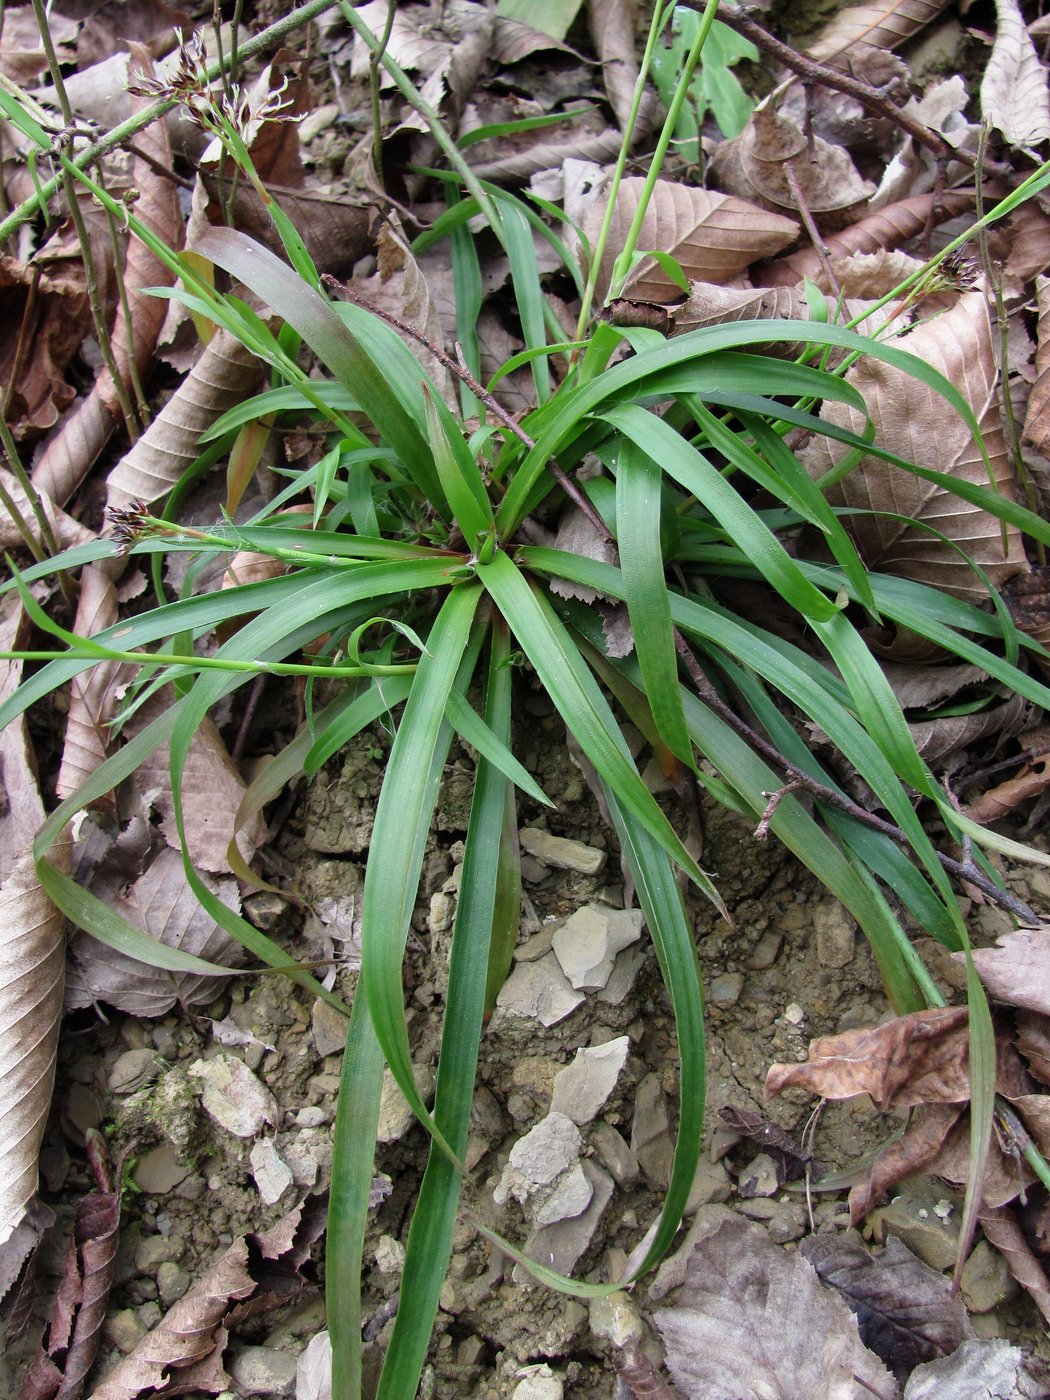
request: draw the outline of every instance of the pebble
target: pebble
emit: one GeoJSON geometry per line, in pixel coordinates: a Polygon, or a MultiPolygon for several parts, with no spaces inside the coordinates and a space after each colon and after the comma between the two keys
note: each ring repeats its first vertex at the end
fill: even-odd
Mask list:
{"type": "Polygon", "coordinates": [[[588,1207],[593,1195],[593,1187],[578,1160],[559,1177],[553,1189],[534,1213],[533,1223],[537,1228],[577,1217],[588,1207]]]}
{"type": "Polygon", "coordinates": [[[155,1077],[164,1064],[153,1048],[137,1048],[128,1050],[119,1056],[110,1069],[107,1082],[110,1093],[129,1094],[142,1087],[155,1077]]]}
{"type": "Polygon", "coordinates": [[[130,1353],[145,1334],[145,1328],[136,1312],[131,1309],[122,1309],[107,1316],[103,1324],[102,1333],[107,1342],[125,1354],[130,1353]]]}
{"type": "Polygon", "coordinates": [[[535,962],[517,964],[497,996],[497,1007],[509,1013],[538,1020],[546,1027],[555,1025],[573,1012],[585,999],[583,993],[574,990],[563,972],[554,954],[550,953],[535,962]]]}
{"type": "Polygon", "coordinates": [[[578,1049],[572,1063],[557,1074],[554,1080],[551,1110],[563,1113],[579,1126],[590,1123],[605,1104],[613,1090],[625,1065],[630,1043],[628,1037],[621,1036],[602,1045],[578,1049]]]}
{"type": "Polygon", "coordinates": [[[807,1233],[809,1228],[808,1213],[801,1201],[787,1200],[776,1203],[776,1211],[768,1220],[768,1233],[775,1244],[785,1244],[800,1239],[807,1233]]]}
{"type": "Polygon", "coordinates": [[[295,1395],[297,1358],[291,1353],[263,1346],[245,1348],[233,1357],[229,1365],[230,1374],[240,1394],[268,1397],[286,1397],[295,1395]]]}
{"type": "Polygon", "coordinates": [[[576,1125],[564,1114],[551,1112],[513,1146],[500,1182],[494,1193],[495,1204],[503,1205],[510,1195],[522,1203],[539,1187],[551,1185],[577,1161],[583,1146],[583,1139],[576,1125]]]}
{"type": "Polygon", "coordinates": [[[1008,1297],[1016,1289],[1005,1259],[985,1241],[981,1240],[974,1248],[965,1263],[962,1272],[960,1286],[962,1297],[968,1309],[973,1313],[982,1314],[990,1312],[1008,1297]]]}
{"type": "Polygon", "coordinates": [[[268,1138],[260,1138],[253,1146],[250,1153],[251,1170],[262,1201],[265,1205],[275,1204],[293,1182],[293,1173],[286,1161],[280,1155],[274,1142],[268,1138]]]}
{"type": "MultiPolygon", "coordinates": [[[[578,1216],[533,1230],[526,1241],[525,1253],[544,1262],[559,1273],[571,1273],[577,1262],[589,1247],[614,1188],[613,1180],[591,1161],[585,1160],[580,1164],[592,1187],[592,1196],[589,1206],[578,1216]]],[[[516,1264],[512,1275],[515,1282],[521,1283],[534,1281],[523,1265],[516,1264]]]]}
{"type": "Polygon", "coordinates": [[[189,1273],[173,1261],[166,1261],[158,1267],[156,1279],[160,1300],[168,1308],[186,1293],[191,1282],[189,1273]]]}
{"type": "Polygon", "coordinates": [[[293,907],[287,899],[274,891],[257,891],[243,900],[243,914],[255,928],[271,934],[285,932],[294,915],[293,907]]]}
{"type": "Polygon", "coordinates": [[[348,1021],[346,1017],[319,997],[314,1004],[312,1012],[312,1036],[318,1055],[323,1059],[332,1054],[340,1053],[344,1050],[348,1021]]]}
{"type": "Polygon", "coordinates": [[[590,1330],[596,1336],[611,1343],[618,1350],[630,1343],[638,1341],[644,1336],[645,1328],[640,1313],[626,1293],[618,1291],[591,1300],[589,1311],[590,1330]]]}
{"type": "Polygon", "coordinates": [[[773,1197],[779,1189],[780,1183],[777,1163],[769,1154],[759,1153],[751,1161],[738,1178],[738,1191],[741,1198],[773,1197]]]}
{"type": "Polygon", "coordinates": [[[624,1001],[631,990],[638,975],[646,960],[648,950],[644,947],[637,946],[628,948],[617,956],[613,971],[604,989],[597,993],[597,1000],[613,1006],[620,1006],[624,1001]]]}
{"type": "Polygon", "coordinates": [[[316,107],[305,116],[298,126],[299,141],[303,144],[307,144],[320,134],[333,125],[339,116],[340,110],[338,103],[330,102],[316,107]]]}
{"type": "Polygon", "coordinates": [[[191,1174],[193,1169],[190,1164],[179,1162],[170,1143],[164,1142],[144,1153],[139,1159],[134,1169],[133,1178],[139,1189],[149,1195],[166,1196],[191,1174]]]}
{"type": "Polygon", "coordinates": [[[959,1210],[953,1210],[946,1219],[934,1209],[945,1197],[944,1192],[927,1179],[921,1179],[905,1187],[888,1205],[877,1210],[870,1217],[877,1241],[881,1244],[889,1234],[894,1235],[922,1261],[939,1272],[952,1266],[955,1260],[959,1238],[959,1210]]]}
{"type": "Polygon", "coordinates": [[[813,921],[816,937],[816,952],[818,964],[823,967],[845,968],[853,960],[855,949],[856,926],[854,921],[841,904],[836,900],[827,900],[818,905],[813,912],[813,921]]]}
{"type": "Polygon", "coordinates": [[[503,1113],[498,1101],[489,1089],[481,1085],[476,1091],[471,1111],[468,1141],[464,1159],[467,1169],[471,1170],[504,1135],[505,1127],[503,1113]]]}
{"type": "Polygon", "coordinates": [[[599,1122],[590,1133],[590,1142],[618,1185],[623,1186],[632,1184],[640,1176],[640,1167],[637,1159],[620,1133],[608,1122],[599,1122]]]}
{"type": "Polygon", "coordinates": [[[766,970],[773,966],[777,959],[783,940],[782,933],[771,930],[763,934],[753,951],[746,961],[747,967],[751,970],[766,970]]]}
{"type": "Polygon", "coordinates": [[[666,1190],[669,1182],[673,1151],[670,1121],[666,1098],[657,1075],[651,1072],[642,1079],[637,1089],[631,1137],[631,1149],[646,1176],[657,1189],[666,1190]]]}
{"type": "Polygon", "coordinates": [[[203,1085],[202,1104],[205,1110],[219,1125],[238,1137],[253,1137],[267,1124],[276,1126],[279,1121],[279,1110],[274,1096],[240,1058],[225,1052],[221,1052],[210,1060],[196,1060],[187,1071],[188,1076],[201,1080],[203,1085]]]}
{"type": "Polygon", "coordinates": [[[181,1246],[173,1239],[155,1235],[150,1235],[141,1240],[135,1250],[134,1257],[135,1268],[139,1274],[150,1277],[154,1276],[162,1264],[174,1260],[181,1252],[181,1246]]]}
{"type": "Polygon", "coordinates": [[[607,859],[606,852],[573,840],[556,836],[542,829],[526,827],[519,832],[520,847],[536,860],[549,867],[568,870],[587,875],[597,874],[607,859]]]}
{"type": "Polygon", "coordinates": [[[544,925],[524,942],[518,945],[514,951],[514,960],[520,962],[533,962],[550,952],[554,935],[565,921],[559,920],[553,920],[548,924],[544,925]]]}
{"type": "Polygon", "coordinates": [[[728,1006],[734,1005],[738,1000],[744,987],[744,978],[742,973],[733,972],[720,975],[716,977],[711,981],[708,992],[708,999],[713,1005],[728,1006]]]}
{"type": "Polygon", "coordinates": [[[700,1207],[713,1202],[727,1202],[732,1194],[732,1184],[727,1171],[721,1162],[714,1162],[704,1155],[700,1158],[684,1211],[684,1215],[693,1215],[700,1207]]]}
{"type": "Polygon", "coordinates": [[[589,904],[577,910],[554,935],[552,946],[562,970],[573,987],[580,991],[598,991],[605,987],[612,974],[617,954],[641,937],[642,915],[640,911],[612,910],[599,905],[589,904]]]}
{"type": "Polygon", "coordinates": [[[374,1254],[375,1263],[381,1273],[399,1276],[403,1270],[405,1258],[405,1247],[390,1234],[382,1234],[379,1239],[374,1254]]]}
{"type": "Polygon", "coordinates": [[[785,1008],[783,1015],[785,1021],[794,1026],[800,1026],[805,1020],[806,1014],[803,1007],[796,1002],[791,1002],[785,1008]]]}
{"type": "Polygon", "coordinates": [[[529,1369],[529,1374],[517,1384],[511,1394],[511,1400],[563,1400],[564,1390],[563,1380],[544,1363],[529,1369]]]}
{"type": "MultiPolygon", "coordinates": [[[[399,1140],[409,1129],[415,1121],[415,1115],[405,1099],[390,1070],[385,1068],[380,1099],[377,1140],[385,1144],[399,1140]]],[[[433,1093],[435,1078],[433,1067],[427,1065],[413,1065],[413,1075],[417,1089],[425,1102],[433,1093]]]]}

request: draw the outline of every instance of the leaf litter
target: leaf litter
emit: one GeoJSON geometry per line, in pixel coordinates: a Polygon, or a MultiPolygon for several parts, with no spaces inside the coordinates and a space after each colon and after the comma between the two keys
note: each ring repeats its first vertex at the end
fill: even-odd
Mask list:
{"type": "MultiPolygon", "coordinates": [[[[759,105],[735,144],[704,133],[713,189],[679,168],[660,182],[639,247],[669,253],[685,272],[687,295],[652,257],[634,268],[627,297],[664,306],[676,334],[733,317],[808,317],[817,279],[829,317],[859,315],[903,275],[902,244],[922,258],[922,238],[953,214],[972,215],[975,131],[962,78],[912,82],[905,62],[885,55],[940,19],[947,7],[931,0],[891,0],[842,10],[806,47],[811,58],[900,91],[900,110],[950,150],[945,190],[929,146],[829,86],[775,94],[759,105]],[[827,249],[798,238],[808,218],[827,249]]],[[[761,1373],[771,1395],[900,1395],[1038,1394],[1024,1353],[1002,1340],[974,1340],[944,1277],[924,1267],[891,1235],[880,1252],[840,1233],[817,1233],[792,1254],[773,1244],[794,1203],[747,1200],[769,1229],[732,1214],[690,1249],[675,1305],[651,1311],[681,1393],[730,1394],[729,1362],[739,1367],[738,1390],[761,1373]]],[[[535,8],[460,3],[396,7],[390,50],[461,133],[484,121],[485,101],[574,114],[573,125],[489,140],[474,151],[484,178],[543,182],[571,157],[612,158],[637,68],[639,41],[629,6],[566,3],[537,30],[535,8]]],[[[19,441],[29,446],[50,431],[33,473],[62,544],[92,538],[92,494],[122,505],[160,501],[197,455],[199,434],[255,387],[257,373],[219,331],[204,349],[179,352],[187,374],[137,442],[126,442],[105,373],[88,392],[77,352],[88,332],[79,283],[53,261],[22,324],[34,354],[23,357],[13,408],[19,441]],[[87,476],[111,434],[120,444],[103,476],[87,476]]],[[[775,1065],[770,1084],[848,1098],[865,1093],[882,1110],[910,1114],[905,1134],[878,1157],[853,1196],[856,1217],[913,1171],[960,1182],[966,1175],[966,1012],[952,1008],[816,1037],[807,1063],[798,1019],[751,1027],[775,1065]]],[[[447,304],[431,254],[415,257],[369,177],[349,200],[341,169],[367,170],[369,160],[348,150],[345,95],[368,71],[363,49],[324,21],[340,124],[300,143],[296,126],[271,127],[272,153],[254,152],[323,265],[366,258],[353,285],[438,342],[451,340],[447,304]]],[[[298,1183],[324,1179],[324,1151],[307,1108],[271,1094],[262,1056],[280,1057],[297,1016],[267,1022],[268,987],[226,1003],[223,982],[152,972],[81,938],[73,940],[68,1006],[102,1005],[171,1035],[170,1008],[218,1007],[230,1049],[192,1062],[230,1070],[217,1130],[250,1140],[305,1112],[301,1141],[270,1146],[298,1183]]],[[[954,472],[980,488],[1018,489],[997,400],[997,337],[985,291],[957,289],[926,305],[895,307],[896,343],[943,369],[971,402],[991,458],[979,459],[929,395],[910,392],[870,360],[850,372],[886,447],[954,472]]],[[[271,1246],[245,1231],[102,1380],[99,1397],[222,1390],[227,1336],[251,1309],[300,1289],[305,1255],[296,1215],[271,1246]],[[292,1249],[283,1273],[263,1263],[292,1249]]],[[[869,457],[850,473],[836,496],[866,561],[975,601],[986,593],[946,540],[964,542],[995,582],[1031,578],[1015,535],[976,507],[944,515],[944,494],[869,457]]],[[[137,782],[80,829],[77,868],[146,932],[214,961],[231,962],[232,949],[191,902],[174,842],[168,763],[162,749],[137,782]]],[[[1038,1143],[1050,1146],[1042,1084],[1050,1083],[1050,1038],[1039,929],[1019,929],[974,956],[998,1011],[1000,1092],[1038,1143]]],[[[25,859],[26,837],[44,815],[22,725],[4,732],[3,898],[10,900],[14,958],[47,933],[49,963],[60,969],[62,928],[25,859]]],[[[255,908],[261,926],[289,915],[229,877],[226,846],[245,788],[218,727],[203,738],[187,783],[189,844],[225,903],[255,908]]],[[[1001,0],[980,97],[981,112],[1010,146],[1036,145],[1047,137],[1046,74],[1016,2],[1001,0]]],[[[1050,1294],[1031,1238],[1046,1240],[1012,1204],[1035,1180],[1001,1145],[986,1187],[983,1230],[1045,1314],[1050,1294]]],[[[78,23],[55,20],[61,58],[85,70],[120,37],[166,28],[143,2],[78,23]]],[[[176,245],[184,222],[170,179],[172,123],[148,129],[133,176],[145,212],[176,245]]],[[[110,730],[112,686],[85,687],[70,702],[65,789],[122,738],[110,730]]],[[[817,1180],[811,1149],[737,1099],[734,1117],[713,1045],[712,1095],[739,1138],[780,1156],[785,1175],[817,1180]]],[[[977,716],[938,731],[937,765],[992,755],[1027,718],[998,713],[987,690],[977,716]]],[[[120,359],[148,373],[162,304],[139,294],[162,277],[129,249],[126,271],[135,307],[132,344],[110,300],[120,359]]],[[[1049,220],[1031,205],[1020,211],[1002,245],[1017,318],[1025,284],[1050,263],[1049,220]]],[[[493,257],[487,259],[478,329],[483,366],[493,369],[519,344],[493,257]]],[[[267,236],[254,195],[189,166],[199,177],[195,218],[217,221],[227,200],[236,225],[267,236]]],[[[37,1137],[50,1091],[61,977],[53,977],[40,1054],[12,1067],[28,1076],[37,1137]]],[[[43,68],[18,7],[4,20],[0,66],[27,82],[43,68]]],[[[425,138],[385,77],[379,100],[391,142],[430,160],[425,138]]],[[[33,1197],[38,1142],[5,1156],[12,1182],[2,1204],[13,1224],[33,1197]]],[[[1041,336],[1023,430],[1030,448],[1045,446],[1045,352],[1041,336]]],[[[947,705],[981,680],[939,676],[913,708],[947,705]]],[[[547,268],[548,310],[570,328],[576,316],[571,289],[547,268]]],[[[606,276],[638,197],[634,175],[621,188],[606,276]]],[[[522,371],[500,391],[514,413],[533,406],[531,375],[522,371]]],[[[3,262],[12,295],[25,296],[28,245],[3,262]]],[[[984,781],[1008,812],[1043,790],[1033,781],[1015,793],[984,781]]],[[[347,859],[322,843],[309,853],[309,879],[347,859]]],[[[114,1235],[108,1206],[86,1232],[104,1250],[114,1235]]],[[[583,229],[592,235],[602,209],[601,168],[583,229]]],[[[744,1171],[732,1158],[726,1188],[742,1206],[744,1171]]],[[[299,1385],[303,1396],[324,1391],[311,1358],[299,1385]]],[[[241,849],[248,861],[267,834],[257,821],[241,849]]],[[[810,467],[819,476],[839,460],[810,448],[810,467]]],[[[86,1280],[82,1237],[67,1279],[86,1280]]],[[[103,614],[87,587],[82,628],[103,614]]],[[[346,890],[319,886],[316,902],[347,899],[346,890]]],[[[646,102],[637,133],[643,143],[656,109],[646,102]]],[[[51,1327],[60,1354],[76,1327],[51,1327]]],[[[297,89],[300,113],[315,104],[303,80],[297,89]]],[[[161,1142],[183,1141],[176,1113],[161,1142]]],[[[361,9],[382,30],[385,4],[361,9]]],[[[770,968],[756,948],[748,979],[770,968]]],[[[0,1060],[11,1034],[0,1007],[0,1060]]],[[[831,1012],[812,1012],[824,1030],[838,1028],[831,1012]]],[[[112,582],[96,584],[112,617],[112,582]]],[[[639,1152],[647,1177],[660,1181],[654,1160],[639,1152]]],[[[507,1345],[492,1321],[485,1344],[507,1345]]],[[[731,1028],[713,1012],[715,1040],[731,1028]]],[[[280,76],[255,75],[268,92],[280,76]]],[[[5,166],[10,190],[23,173],[5,166]]]]}

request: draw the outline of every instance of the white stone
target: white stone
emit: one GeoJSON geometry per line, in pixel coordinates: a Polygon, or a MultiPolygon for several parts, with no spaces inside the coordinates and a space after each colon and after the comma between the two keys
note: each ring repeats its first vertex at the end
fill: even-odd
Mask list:
{"type": "Polygon", "coordinates": [[[582,1136],[573,1121],[562,1113],[550,1113],[516,1143],[512,1149],[500,1182],[493,1193],[496,1205],[502,1205],[511,1196],[523,1203],[540,1188],[550,1186],[577,1161],[583,1146],[582,1136]]]}
{"type": "Polygon", "coordinates": [[[605,852],[576,841],[555,836],[543,829],[526,827],[520,830],[519,837],[522,849],[546,866],[589,875],[597,874],[607,859],[605,852]]]}
{"type": "Polygon", "coordinates": [[[585,1000],[584,995],[574,989],[566,978],[554,954],[550,953],[534,962],[517,964],[497,996],[497,1008],[516,1015],[537,1019],[545,1026],[552,1026],[565,1018],[585,1000]]]}
{"type": "Polygon", "coordinates": [[[198,1060],[187,1070],[188,1076],[202,1080],[203,1085],[202,1104],[211,1117],[229,1132],[241,1137],[251,1137],[261,1131],[265,1124],[276,1126],[279,1112],[277,1103],[273,1096],[243,1061],[223,1051],[210,1060],[198,1060]]]}
{"type": "Polygon", "coordinates": [[[263,1203],[267,1205],[274,1204],[293,1182],[292,1170],[280,1155],[273,1141],[268,1138],[261,1138],[253,1145],[250,1154],[253,1175],[263,1203]]]}
{"type": "Polygon", "coordinates": [[[556,933],[552,941],[553,950],[570,984],[578,990],[602,990],[613,972],[617,953],[641,938],[642,916],[640,911],[612,910],[599,905],[588,904],[576,911],[556,933]]]}
{"type": "MultiPolygon", "coordinates": [[[[405,1099],[390,1070],[385,1068],[380,1099],[377,1140],[382,1143],[389,1143],[397,1140],[405,1134],[415,1120],[415,1115],[405,1099]]],[[[413,1073],[417,1089],[425,1102],[432,1094],[434,1086],[434,1069],[428,1065],[413,1065],[413,1073]]]]}
{"type": "Polygon", "coordinates": [[[589,1205],[593,1195],[593,1185],[584,1172],[580,1162],[576,1161],[570,1168],[559,1177],[550,1194],[543,1200],[534,1213],[533,1222],[537,1228],[579,1216],[589,1205]]]}
{"type": "Polygon", "coordinates": [[[511,1394],[511,1400],[563,1400],[564,1388],[562,1380],[547,1364],[543,1364],[528,1368],[529,1373],[520,1381],[511,1394]]]}
{"type": "Polygon", "coordinates": [[[628,1036],[621,1036],[604,1044],[578,1050],[572,1063],[555,1076],[550,1110],[563,1113],[581,1126],[593,1120],[609,1098],[625,1065],[630,1043],[628,1036]]]}

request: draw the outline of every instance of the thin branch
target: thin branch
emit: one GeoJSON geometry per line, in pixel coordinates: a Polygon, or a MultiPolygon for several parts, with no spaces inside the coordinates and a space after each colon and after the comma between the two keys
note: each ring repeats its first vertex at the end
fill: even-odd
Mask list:
{"type": "MultiPolygon", "coordinates": [[[[788,775],[790,785],[808,792],[818,800],[843,812],[865,826],[880,832],[901,845],[910,846],[909,839],[900,828],[864,809],[837,790],[820,782],[788,759],[768,740],[744,721],[719,695],[700,665],[683,635],[675,628],[676,648],[701,700],[759,752],[788,775]]],[[[978,888],[990,899],[1026,924],[1040,924],[1039,916],[1019,898],[998,886],[970,858],[960,861],[937,851],[938,860],[946,872],[978,888]]],[[[772,797],[778,801],[788,793],[785,788],[772,797]]],[[[763,821],[773,815],[767,806],[763,821]]]]}

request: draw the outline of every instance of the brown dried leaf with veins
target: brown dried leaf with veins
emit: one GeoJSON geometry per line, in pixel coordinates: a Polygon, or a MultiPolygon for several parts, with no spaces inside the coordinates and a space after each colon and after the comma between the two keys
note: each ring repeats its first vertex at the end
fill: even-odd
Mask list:
{"type": "Polygon", "coordinates": [[[1043,1267],[1029,1245],[1010,1207],[1003,1207],[982,1211],[980,1218],[981,1227],[989,1243],[1003,1256],[1013,1277],[1027,1291],[1046,1320],[1050,1323],[1050,1285],[1043,1267]]]}
{"type": "MultiPolygon", "coordinates": [[[[47,72],[48,60],[41,41],[40,30],[32,6],[10,7],[6,12],[0,36],[0,73],[23,86],[30,86],[35,78],[47,72]]],[[[78,21],[57,12],[48,16],[48,28],[59,64],[67,65],[76,60],[76,40],[80,25],[78,21]]]]}
{"type": "MultiPolygon", "coordinates": [[[[573,130],[577,133],[570,138],[552,139],[541,130],[534,142],[525,148],[501,157],[469,163],[478,179],[495,180],[528,180],[540,171],[561,170],[567,160],[587,160],[604,163],[614,160],[618,154],[622,143],[622,132],[602,120],[597,130],[588,129],[589,117],[574,119],[573,130]]],[[[636,145],[643,140],[650,128],[656,107],[654,102],[644,102],[636,126],[636,145]]]]}
{"type": "MultiPolygon", "coordinates": [[[[89,670],[74,677],[71,683],[66,731],[56,789],[57,797],[67,798],[102,764],[109,751],[108,725],[116,710],[118,685],[131,668],[119,662],[101,661],[89,670]]],[[[77,635],[91,637],[117,621],[119,609],[114,583],[98,565],[86,565],[81,574],[81,590],[73,630],[77,635]]],[[[115,809],[115,798],[110,794],[91,805],[115,809]]]]}
{"type": "MultiPolygon", "coordinates": [[[[907,199],[866,216],[847,228],[826,238],[826,245],[833,261],[854,253],[874,253],[881,249],[895,249],[920,233],[924,228],[935,201],[933,194],[923,194],[907,199]]],[[[820,258],[812,248],[807,247],[754,270],[751,279],[758,285],[770,286],[799,284],[805,277],[816,278],[821,270],[820,258]]],[[[972,191],[946,191],[937,203],[944,219],[971,210],[974,202],[972,191]]]]}
{"type": "Polygon", "coordinates": [[[1050,1085],[1050,1018],[1040,1013],[1021,1009],[1015,1015],[1015,1045],[1025,1061],[1032,1076],[1045,1085],[1050,1085]]]}
{"type": "MultiPolygon", "coordinates": [[[[107,369],[102,370],[88,396],[74,409],[46,445],[32,472],[33,483],[61,506],[68,502],[116,427],[120,411],[116,388],[107,369]]],[[[142,242],[129,236],[123,278],[130,310],[131,338],[129,342],[124,314],[118,311],[111,330],[112,352],[119,372],[128,383],[128,368],[133,359],[141,376],[146,374],[166,311],[164,299],[146,294],[146,288],[170,285],[175,276],[142,242]]],[[[171,248],[181,247],[183,227],[176,186],[156,171],[172,168],[172,153],[164,123],[155,122],[137,135],[135,144],[154,164],[136,154],[133,164],[133,179],[140,196],[135,205],[136,217],[171,248]]],[[[141,49],[133,55],[138,68],[149,66],[148,52],[141,49]]]]}
{"type": "MultiPolygon", "coordinates": [[[[150,1019],[162,1016],[177,1003],[183,1007],[208,1004],[222,989],[224,978],[171,972],[133,959],[81,933],[72,944],[74,968],[70,970],[66,1004],[75,1009],[102,1001],[132,1015],[150,1019]]],[[[175,850],[161,849],[146,872],[133,883],[123,896],[110,898],[109,903],[133,925],[162,943],[221,966],[237,967],[243,962],[243,947],[222,930],[200,904],[187,882],[181,856],[175,850]]],[[[232,911],[239,912],[238,889],[233,879],[206,881],[213,894],[232,911]]]]}
{"type": "Polygon", "coordinates": [[[979,798],[963,807],[964,814],[980,824],[986,826],[1004,818],[1021,804],[1041,795],[1050,787],[1050,755],[1044,755],[1040,758],[1026,763],[1010,778],[983,793],[979,798]]]}
{"type": "Polygon", "coordinates": [[[1002,133],[1008,143],[1021,148],[1039,144],[1050,138],[1050,97],[1047,90],[1047,70],[1040,61],[1016,0],[996,0],[997,19],[995,41],[980,84],[981,112],[986,122],[1002,133]]]}
{"type": "MultiPolygon", "coordinates": [[[[42,509],[60,548],[67,549],[95,538],[94,532],[57,507],[50,499],[38,491],[38,495],[42,509]]],[[[20,482],[6,471],[0,470],[0,477],[21,516],[27,523],[35,538],[39,538],[39,530],[33,508],[20,482]]],[[[20,547],[23,542],[22,532],[4,507],[0,507],[0,548],[20,547]]]]}
{"type": "Polygon", "coordinates": [[[789,1254],[775,1246],[761,1227],[735,1217],[693,1247],[675,1306],[657,1309],[652,1316],[665,1346],[667,1368],[682,1394],[713,1400],[735,1400],[754,1391],[754,1379],[761,1376],[767,1400],[850,1400],[859,1393],[885,1400],[897,1400],[897,1386],[879,1359],[862,1344],[856,1318],[837,1294],[823,1288],[815,1270],[799,1253],[789,1254]]]}
{"type": "Polygon", "coordinates": [[[1034,199],[1022,205],[1011,217],[1008,224],[1010,242],[1009,252],[1004,271],[1010,277],[1021,283],[1027,283],[1045,271],[1050,263],[1050,217],[1034,199]]]}
{"type": "Polygon", "coordinates": [[[635,12],[632,0],[588,0],[587,12],[590,32],[601,63],[606,94],[621,131],[625,128],[633,100],[634,90],[639,70],[635,42],[635,12]]]}
{"type": "MultiPolygon", "coordinates": [[[[1037,348],[1035,358],[1035,380],[1031,387],[1023,429],[1023,437],[1044,455],[1050,455],[1050,277],[1040,275],[1035,278],[1036,303],[1038,315],[1037,326],[1037,348]]],[[[1050,221],[1047,225],[1047,253],[1050,258],[1050,221]]]]}
{"type": "Polygon", "coordinates": [[[950,1104],[921,1105],[912,1116],[903,1135],[886,1146],[875,1159],[867,1175],[852,1187],[849,1194],[850,1221],[856,1227],[874,1206],[900,1181],[928,1170],[936,1159],[963,1111],[962,1107],[950,1104]]]}
{"type": "Polygon", "coordinates": [[[964,1103],[969,1099],[967,1008],[946,1006],[899,1016],[877,1027],[858,1029],[812,1040],[805,1064],[773,1064],[766,1077],[765,1096],[771,1097],[787,1088],[799,1088],[835,1100],[868,1093],[877,1107],[884,1111],[935,1102],[964,1103]]]}
{"type": "MultiPolygon", "coordinates": [[[[739,275],[756,259],[773,254],[798,237],[798,223],[735,196],[658,180],[641,228],[637,249],[663,251],[676,259],[688,280],[724,284],[739,275]]],[[[621,183],[611,224],[608,245],[599,276],[599,292],[607,288],[614,259],[624,244],[645,181],[632,176],[621,183]]],[[[683,293],[652,258],[643,258],[629,275],[625,291],[633,299],[657,302],[677,301],[683,293]]],[[[592,203],[584,218],[584,232],[593,240],[605,213],[605,198],[601,196],[592,203]]]]}
{"type": "MultiPolygon", "coordinates": [[[[846,377],[864,398],[879,444],[909,461],[980,487],[1012,496],[1014,476],[1001,425],[996,389],[998,376],[989,311],[983,290],[960,294],[953,308],[887,343],[911,353],[949,379],[971,406],[989,459],[987,464],[964,419],[937,393],[913,375],[866,356],[846,377]]],[[[1004,527],[997,517],[946,489],[876,458],[866,456],[828,496],[829,503],[869,513],[855,516],[848,525],[868,568],[911,579],[975,602],[987,601],[986,587],[966,561],[978,563],[996,587],[1029,568],[1018,529],[1004,527]],[[930,533],[925,525],[947,538],[943,541],[930,533]]],[[[818,479],[834,466],[848,449],[825,438],[810,443],[802,457],[809,471],[818,479]]],[[[861,435],[865,426],[864,414],[849,408],[826,404],[821,415],[861,435]]]]}
{"type": "Polygon", "coordinates": [[[866,49],[895,49],[939,15],[948,6],[948,0],[875,0],[875,3],[852,6],[839,11],[805,50],[811,57],[846,68],[866,49]]]}
{"type": "MultiPolygon", "coordinates": [[[[986,990],[993,999],[1050,1016],[1050,924],[1038,927],[1019,929],[1000,935],[994,948],[974,948],[972,955],[975,967],[986,990]]],[[[955,961],[963,961],[963,954],[954,954],[955,961]]]]}
{"type": "Polygon", "coordinates": [[[723,189],[775,211],[799,212],[799,202],[792,184],[792,177],[806,207],[822,227],[831,215],[836,228],[873,194],[875,186],[861,177],[846,150],[804,132],[796,118],[778,107],[784,91],[780,88],[756,106],[742,134],[719,145],[710,167],[723,189]]]}
{"type": "Polygon", "coordinates": [[[0,322],[8,329],[0,344],[0,380],[8,393],[6,416],[13,435],[20,441],[33,440],[53,427],[61,413],[76,395],[65,379],[66,370],[90,326],[84,282],[82,274],[52,276],[34,264],[34,269],[6,254],[0,252],[0,322]]]}

